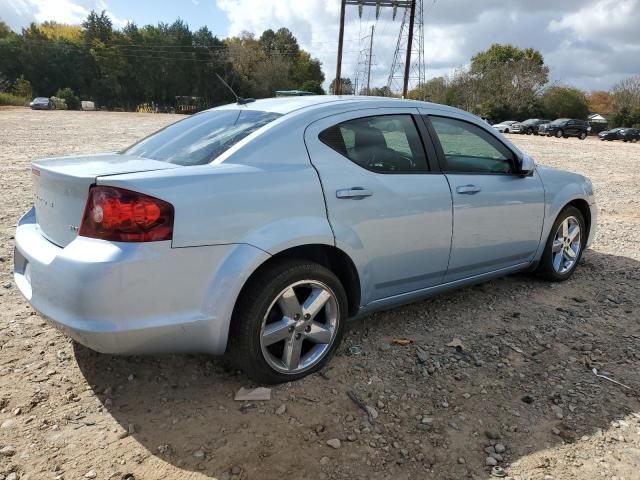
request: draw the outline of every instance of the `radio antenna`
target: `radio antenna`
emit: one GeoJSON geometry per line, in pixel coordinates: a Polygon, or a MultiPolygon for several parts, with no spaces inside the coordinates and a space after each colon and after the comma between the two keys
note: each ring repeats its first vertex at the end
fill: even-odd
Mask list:
{"type": "Polygon", "coordinates": [[[249,103],[255,102],[255,98],[245,98],[238,96],[232,88],[219,74],[215,73],[215,74],[220,81],[234,96],[238,105],[245,105],[249,103]]]}

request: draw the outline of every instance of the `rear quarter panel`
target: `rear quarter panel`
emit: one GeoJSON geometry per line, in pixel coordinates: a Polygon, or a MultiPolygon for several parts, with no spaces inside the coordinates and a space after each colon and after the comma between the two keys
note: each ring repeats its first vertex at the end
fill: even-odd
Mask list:
{"type": "Polygon", "coordinates": [[[174,205],[175,215],[173,247],[191,247],[205,245],[244,243],[252,245],[272,254],[293,246],[308,243],[334,244],[333,235],[327,219],[323,193],[317,173],[311,165],[303,140],[303,125],[291,127],[291,122],[285,122],[227,154],[221,163],[184,167],[166,171],[137,173],[98,178],[98,183],[127,188],[160,198],[174,205]]]}

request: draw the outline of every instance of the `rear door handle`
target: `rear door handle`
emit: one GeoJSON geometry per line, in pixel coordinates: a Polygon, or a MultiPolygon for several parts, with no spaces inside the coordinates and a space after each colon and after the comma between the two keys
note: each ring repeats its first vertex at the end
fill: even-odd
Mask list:
{"type": "Polygon", "coordinates": [[[352,199],[357,200],[365,198],[373,195],[373,192],[371,190],[361,187],[354,187],[347,189],[340,189],[336,191],[336,198],[343,199],[352,199]]]}
{"type": "Polygon", "coordinates": [[[463,194],[472,195],[477,193],[481,191],[481,188],[470,184],[471,185],[458,186],[455,191],[459,194],[463,194]]]}

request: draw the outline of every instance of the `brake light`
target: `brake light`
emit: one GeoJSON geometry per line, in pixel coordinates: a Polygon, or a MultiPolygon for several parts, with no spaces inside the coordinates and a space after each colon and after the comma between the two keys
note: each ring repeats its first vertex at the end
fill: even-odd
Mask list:
{"type": "Polygon", "coordinates": [[[172,239],[174,215],[174,209],[172,205],[159,199],[143,194],[115,187],[94,185],[89,190],[88,197],[79,231],[80,236],[120,242],[144,242],[168,240],[172,239]]]}

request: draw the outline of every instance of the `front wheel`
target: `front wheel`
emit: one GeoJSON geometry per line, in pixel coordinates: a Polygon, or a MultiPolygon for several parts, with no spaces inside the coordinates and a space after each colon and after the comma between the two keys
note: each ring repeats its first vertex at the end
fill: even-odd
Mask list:
{"type": "Polygon", "coordinates": [[[579,139],[581,140],[585,140],[587,136],[588,135],[584,132],[581,132],[579,135],[579,139]]]}
{"type": "Polygon", "coordinates": [[[531,135],[533,134],[533,130],[532,128],[528,128],[526,132],[527,135],[531,135]]]}
{"type": "Polygon", "coordinates": [[[557,282],[567,280],[573,273],[581,257],[587,234],[584,218],[581,212],[576,207],[566,207],[559,215],[555,221],[548,238],[538,270],[546,279],[557,282]]]}
{"type": "Polygon", "coordinates": [[[564,133],[562,129],[559,129],[555,134],[556,138],[562,138],[564,135],[564,133]]]}
{"type": "Polygon", "coordinates": [[[283,260],[266,267],[247,284],[239,298],[232,320],[229,352],[232,361],[250,377],[257,382],[270,384],[297,380],[322,368],[333,354],[339,344],[344,331],[348,310],[345,290],[338,278],[328,269],[318,264],[303,260],[283,260]]]}

